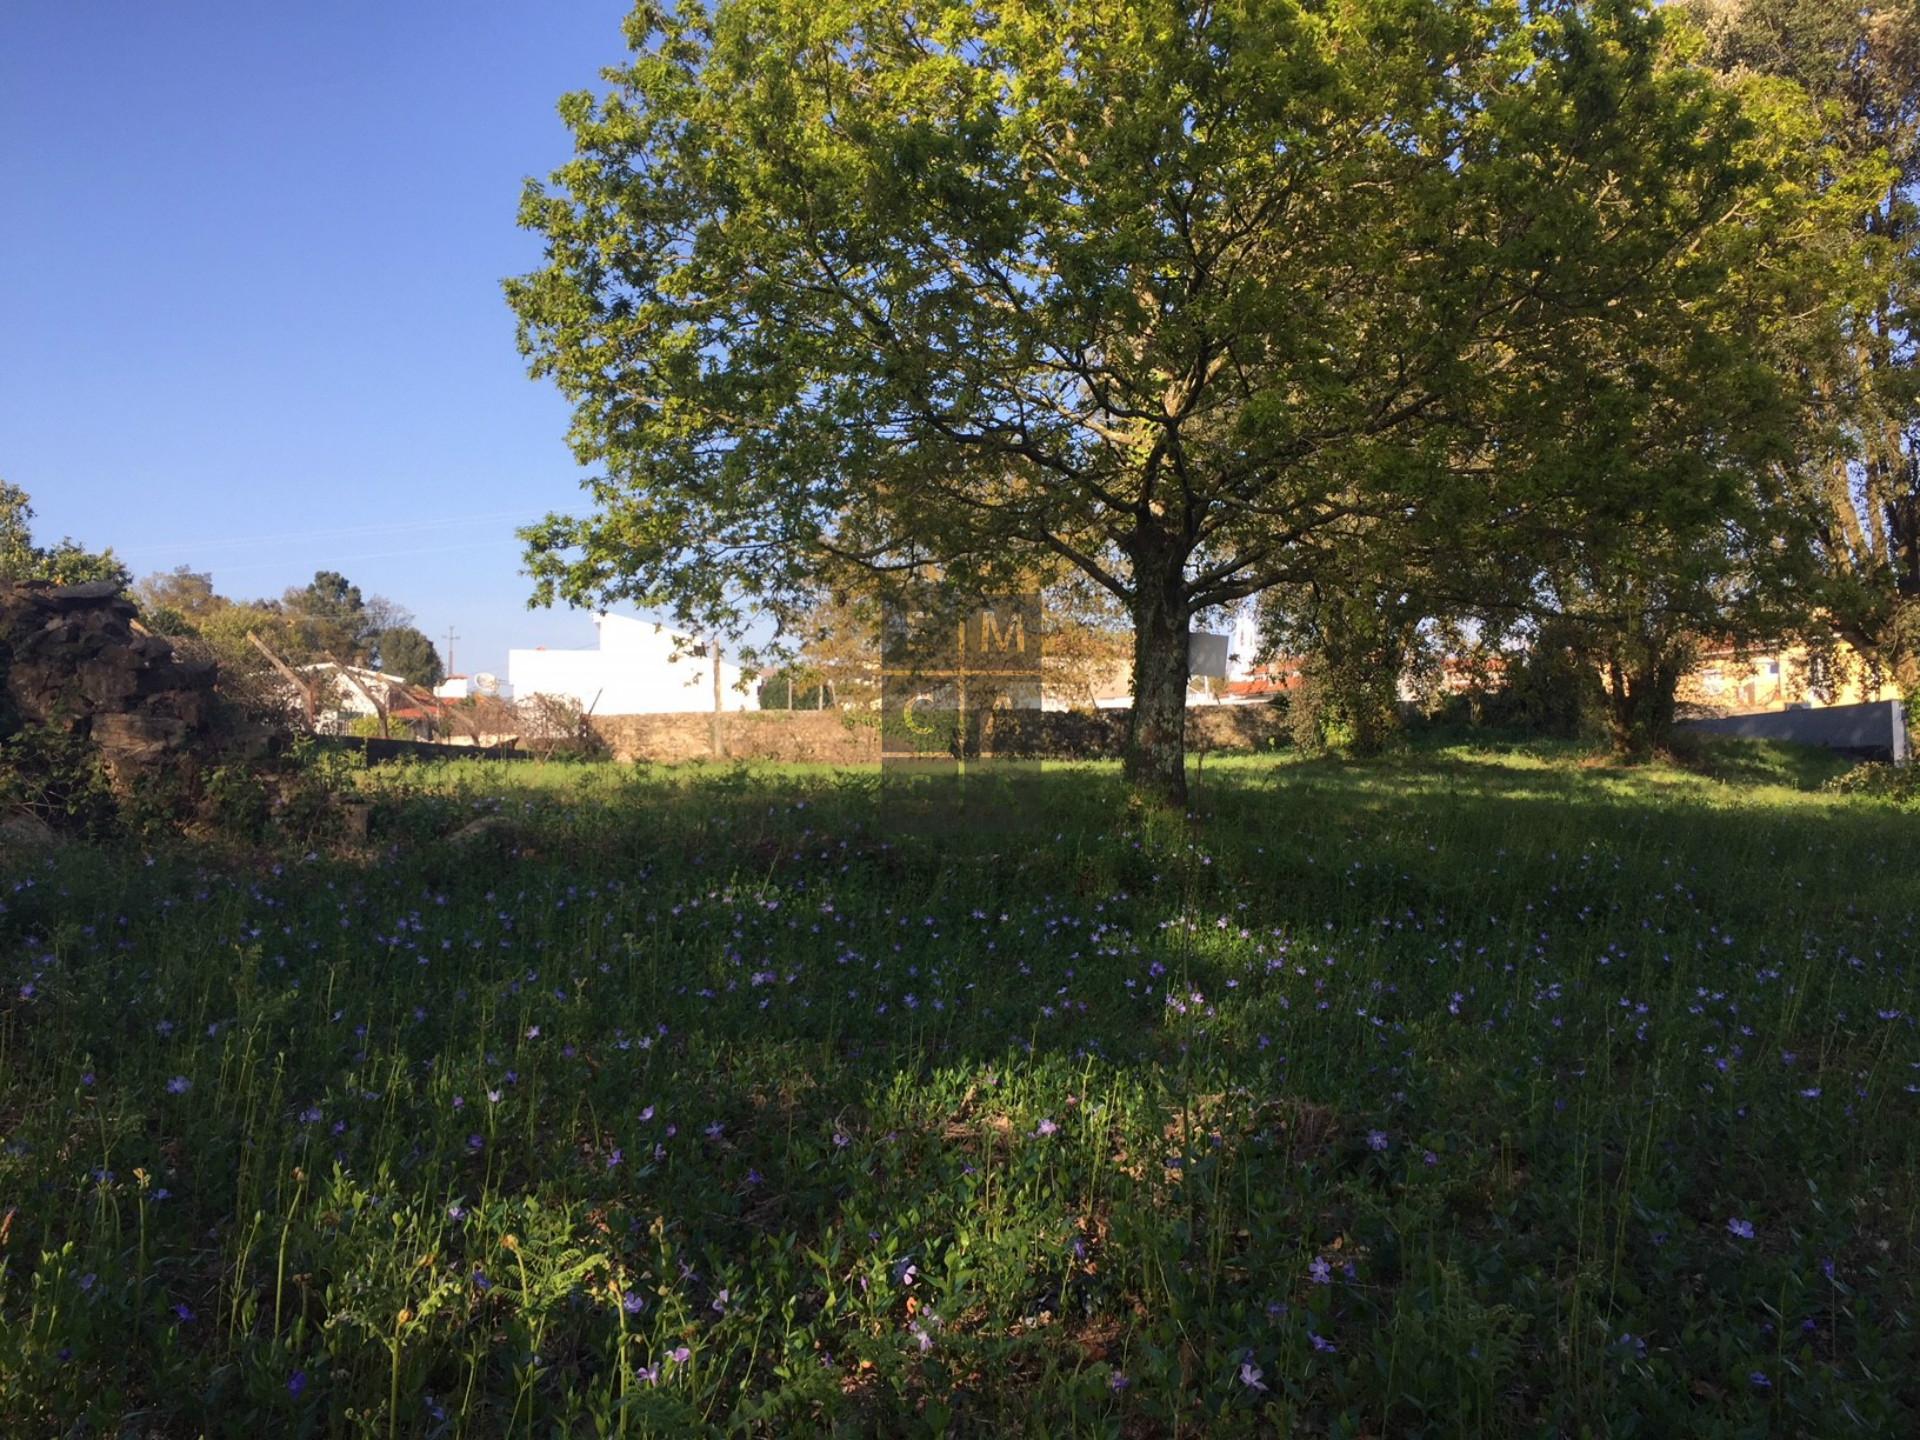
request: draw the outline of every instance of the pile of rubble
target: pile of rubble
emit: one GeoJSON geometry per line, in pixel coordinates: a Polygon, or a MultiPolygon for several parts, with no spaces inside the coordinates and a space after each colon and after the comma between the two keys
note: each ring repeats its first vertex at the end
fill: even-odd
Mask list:
{"type": "Polygon", "coordinates": [[[214,665],[177,656],[169,642],[137,626],[135,606],[110,582],[65,586],[27,581],[0,583],[0,672],[4,678],[4,704],[18,724],[43,725],[86,740],[98,755],[115,787],[126,794],[146,779],[193,764],[195,751],[211,739],[216,717],[214,665]]]}

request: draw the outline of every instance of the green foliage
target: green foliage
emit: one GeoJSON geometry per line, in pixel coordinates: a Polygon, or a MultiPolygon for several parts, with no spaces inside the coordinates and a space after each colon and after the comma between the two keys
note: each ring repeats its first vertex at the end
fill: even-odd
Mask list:
{"type": "Polygon", "coordinates": [[[758,698],[761,709],[782,709],[811,710],[827,708],[831,703],[826,685],[809,670],[786,666],[770,675],[759,685],[758,698]]]}
{"type": "Polygon", "coordinates": [[[1920,7],[1907,0],[1692,0],[1705,37],[1704,58],[1726,72],[1752,105],[1798,111],[1795,138],[1803,156],[1820,156],[1823,169],[1803,182],[1826,214],[1783,274],[1819,269],[1823,286],[1843,286],[1844,323],[1834,335],[1792,334],[1793,362],[1803,367],[1819,398],[1822,430],[1803,451],[1794,475],[1823,521],[1817,534],[1827,570],[1820,600],[1851,641],[1914,685],[1920,683],[1920,644],[1910,615],[1920,604],[1920,297],[1920,7]],[[1858,180],[1878,177],[1873,193],[1861,196],[1858,180]]]}
{"type": "Polygon", "coordinates": [[[210,766],[203,777],[203,813],[219,835],[237,841],[260,843],[272,838],[268,826],[272,809],[272,795],[262,767],[241,762],[210,766]]]}
{"type": "Polygon", "coordinates": [[[0,814],[17,813],[31,815],[58,831],[98,837],[111,833],[117,823],[118,809],[106,774],[86,739],[53,725],[16,725],[0,736],[0,814]]]}
{"type": "Polygon", "coordinates": [[[1901,766],[1879,763],[1866,763],[1852,767],[1827,781],[1825,788],[1833,793],[1866,797],[1898,806],[1911,807],[1920,806],[1920,766],[1911,763],[1901,766]]]}
{"type": "Polygon", "coordinates": [[[307,586],[287,589],[280,606],[301,639],[301,650],[318,655],[329,655],[342,663],[358,663],[362,658],[369,631],[367,607],[359,589],[336,571],[319,571],[307,586]]]}
{"type": "Polygon", "coordinates": [[[1597,740],[1604,736],[1604,696],[1594,660],[1583,646],[1584,637],[1578,628],[1550,621],[1530,636],[1524,648],[1507,656],[1500,687],[1485,698],[1483,717],[1488,725],[1516,727],[1540,735],[1566,739],[1597,740]]]}
{"type": "Polygon", "coordinates": [[[1400,727],[1400,686],[1423,647],[1421,598],[1411,587],[1417,582],[1403,571],[1394,584],[1349,575],[1343,583],[1275,587],[1263,598],[1261,613],[1264,642],[1276,652],[1301,656],[1300,679],[1290,696],[1289,725],[1295,745],[1309,754],[1325,748],[1343,748],[1361,756],[1380,753],[1400,727]]]}
{"type": "Polygon", "coordinates": [[[182,565],[171,571],[151,573],[133,587],[133,597],[141,607],[144,619],[150,628],[168,635],[196,633],[199,623],[233,603],[215,592],[211,575],[182,565]]]}
{"type": "Polygon", "coordinates": [[[90,552],[68,537],[46,547],[35,544],[30,527],[34,512],[27,494],[22,488],[0,480],[0,580],[40,580],[66,585],[105,581],[124,587],[132,578],[110,549],[98,553],[90,552]]]}
{"type": "Polygon", "coordinates": [[[141,619],[147,629],[156,634],[171,638],[181,638],[194,635],[196,631],[191,621],[181,611],[165,605],[153,606],[142,605],[141,619]]]}
{"type": "Polygon", "coordinates": [[[887,0],[854,11],[783,0],[727,0],[713,7],[638,9],[612,93],[564,98],[575,158],[523,197],[521,221],[544,240],[547,264],[506,286],[534,375],[553,379],[574,407],[573,448],[597,472],[586,517],[552,516],[523,532],[538,603],[631,600],[672,609],[689,625],[741,628],[751,610],[795,622],[819,591],[862,569],[992,591],[1020,572],[1065,561],[1118,599],[1136,630],[1133,778],[1178,799],[1185,637],[1193,615],[1276,586],[1347,573],[1354,536],[1511,559],[1517,520],[1582,524],[1589,494],[1609,516],[1716,505],[1752,418],[1780,409],[1777,378],[1720,316],[1778,300],[1759,277],[1793,236],[1794,196],[1747,144],[1758,124],[1668,42],[1664,17],[1636,4],[1522,8],[1497,0],[1187,9],[1024,0],[982,11],[887,0]],[[1649,425],[1684,464],[1637,464],[1649,425]]]}
{"type": "Polygon", "coordinates": [[[1544,742],[1525,751],[1454,747],[1365,764],[1209,759],[1198,827],[1126,806],[1111,766],[1035,777],[1048,842],[1009,853],[999,835],[901,836],[863,773],[458,763],[370,768],[314,748],[303,774],[376,801],[372,860],[72,847],[9,872],[0,922],[0,1194],[14,1195],[0,1258],[0,1430],[8,1434],[689,1434],[1702,1435],[1910,1430],[1920,1166],[1912,1132],[1911,817],[1863,800],[1653,768],[1592,767],[1544,742]]]}
{"type": "Polygon", "coordinates": [[[446,678],[443,663],[431,639],[412,625],[400,625],[381,631],[375,638],[375,656],[381,669],[386,673],[395,674],[413,684],[429,688],[437,685],[446,678]]]}

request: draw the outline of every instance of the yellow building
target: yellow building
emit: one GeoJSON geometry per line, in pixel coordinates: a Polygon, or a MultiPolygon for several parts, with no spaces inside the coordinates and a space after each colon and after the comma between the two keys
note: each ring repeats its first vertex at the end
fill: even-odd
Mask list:
{"type": "Polygon", "coordinates": [[[1902,698],[1890,675],[1878,672],[1848,644],[1837,639],[1819,650],[1803,644],[1770,647],[1756,646],[1743,650],[1727,647],[1705,651],[1677,688],[1677,701],[1689,711],[1707,716],[1793,708],[1869,703],[1902,698]]]}

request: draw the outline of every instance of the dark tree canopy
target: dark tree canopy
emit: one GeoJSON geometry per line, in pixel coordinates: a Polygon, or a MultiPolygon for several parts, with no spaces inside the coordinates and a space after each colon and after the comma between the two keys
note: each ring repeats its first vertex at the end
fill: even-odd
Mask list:
{"type": "Polygon", "coordinates": [[[446,677],[442,660],[430,638],[413,626],[404,625],[381,631],[375,643],[379,667],[386,673],[397,675],[413,684],[429,687],[436,686],[446,677]]]}

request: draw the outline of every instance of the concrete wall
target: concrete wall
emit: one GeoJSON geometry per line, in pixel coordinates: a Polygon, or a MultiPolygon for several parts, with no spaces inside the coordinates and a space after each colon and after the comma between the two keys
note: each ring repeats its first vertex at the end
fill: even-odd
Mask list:
{"type": "MultiPolygon", "coordinates": [[[[881,754],[877,725],[852,723],[840,712],[771,710],[722,715],[724,758],[853,765],[878,763],[881,754]]],[[[1040,759],[1091,758],[1119,755],[1125,735],[1128,711],[1073,712],[993,711],[983,744],[987,754],[1040,759]]],[[[590,725],[616,759],[671,763],[711,758],[710,713],[593,715],[590,725]]],[[[1268,706],[1224,706],[1190,710],[1186,721],[1190,751],[1245,752],[1275,748],[1287,732],[1283,710],[1268,706]]]]}
{"type": "Polygon", "coordinates": [[[1860,758],[1906,763],[1909,753],[1904,707],[1898,699],[1874,703],[1764,712],[1688,722],[1679,727],[1709,734],[1817,745],[1860,758]]]}

